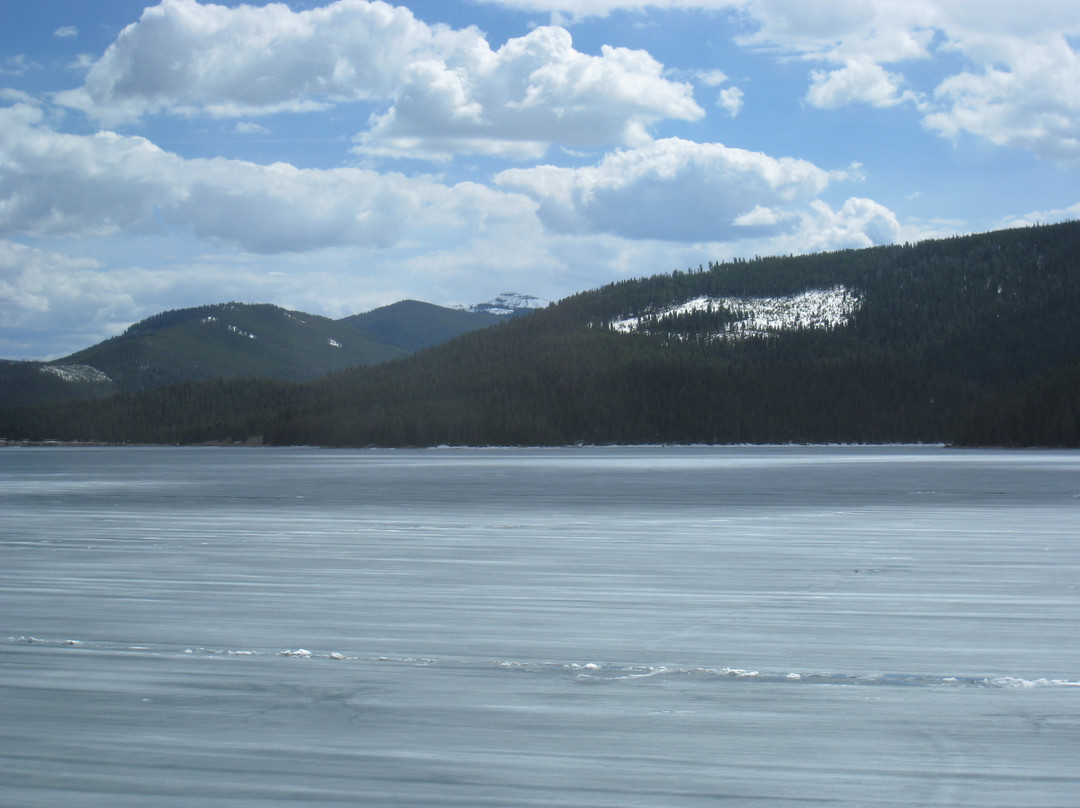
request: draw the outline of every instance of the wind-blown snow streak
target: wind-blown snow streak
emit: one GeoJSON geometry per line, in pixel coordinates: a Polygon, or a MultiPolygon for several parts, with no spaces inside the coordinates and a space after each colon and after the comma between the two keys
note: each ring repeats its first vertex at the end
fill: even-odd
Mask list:
{"type": "Polygon", "coordinates": [[[831,328],[846,325],[861,303],[861,297],[840,284],[828,289],[811,289],[796,295],[780,297],[698,297],[679,305],[613,321],[610,326],[616,331],[627,332],[648,331],[650,319],[690,314],[695,312],[721,309],[735,315],[736,319],[711,336],[720,339],[733,339],[772,335],[784,331],[805,328],[814,329],[831,328]]]}
{"type": "Polygon", "coordinates": [[[463,657],[429,658],[355,655],[334,651],[313,651],[303,648],[276,650],[263,650],[173,646],[167,643],[151,643],[134,646],[126,643],[96,640],[52,639],[24,635],[6,637],[6,645],[42,645],[100,654],[151,654],[159,657],[177,654],[200,656],[241,657],[289,657],[304,660],[319,660],[465,669],[470,668],[492,668],[537,674],[568,675],[578,680],[619,681],[658,677],[736,680],[795,684],[972,688],[1079,688],[1080,680],[1060,678],[1027,678],[1015,675],[945,675],[933,673],[831,672],[810,671],[760,670],[727,667],[663,665],[497,659],[479,661],[463,657]]]}

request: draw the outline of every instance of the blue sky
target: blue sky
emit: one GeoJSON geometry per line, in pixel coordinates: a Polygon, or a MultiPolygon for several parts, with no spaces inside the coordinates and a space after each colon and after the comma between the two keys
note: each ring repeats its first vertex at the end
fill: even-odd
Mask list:
{"type": "Polygon", "coordinates": [[[51,359],[90,345],[159,310],[226,301],[267,302],[339,318],[409,297],[444,305],[475,303],[512,290],[552,300],[606,283],[731,258],[860,247],[1080,217],[1080,10],[1074,0],[504,0],[419,0],[396,4],[359,0],[292,0],[286,3],[0,0],[0,357],[51,359]]]}

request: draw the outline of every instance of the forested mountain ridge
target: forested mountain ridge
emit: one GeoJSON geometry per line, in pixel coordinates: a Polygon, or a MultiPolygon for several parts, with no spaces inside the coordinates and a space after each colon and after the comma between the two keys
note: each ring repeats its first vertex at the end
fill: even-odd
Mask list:
{"type": "Polygon", "coordinates": [[[360,330],[387,344],[412,352],[440,344],[470,331],[496,324],[504,320],[506,316],[448,308],[413,300],[405,300],[364,313],[344,318],[338,322],[360,330]]]}
{"type": "Polygon", "coordinates": [[[225,377],[260,377],[299,381],[310,379],[360,363],[374,363],[406,355],[408,351],[381,342],[361,330],[324,317],[298,312],[267,304],[246,304],[233,302],[163,312],[131,325],[124,333],[53,362],[5,363],[0,372],[12,380],[0,394],[0,406],[48,401],[50,397],[77,398],[146,390],[171,384],[225,377]]]}
{"type": "Polygon", "coordinates": [[[351,366],[386,361],[447,340],[473,329],[488,327],[506,318],[490,314],[479,314],[409,300],[338,320],[264,304],[225,303],[163,312],[131,325],[123,334],[53,362],[0,362],[0,408],[147,390],[175,383],[223,378],[261,378],[300,381],[313,379],[351,366]]]}
{"type": "Polygon", "coordinates": [[[265,304],[244,304],[235,302],[164,312],[130,326],[124,334],[67,357],[65,361],[95,366],[129,389],[155,387],[165,383],[223,377],[265,377],[301,381],[360,363],[374,363],[405,355],[405,351],[386,344],[361,331],[327,318],[265,304]]]}
{"type": "Polygon", "coordinates": [[[1065,446],[1076,440],[1077,395],[1068,396],[1080,355],[1080,223],[1072,222],[918,243],[800,256],[740,260],[621,282],[570,297],[550,307],[388,363],[350,369],[299,386],[245,387],[243,382],[190,386],[167,393],[94,402],[80,411],[64,406],[10,412],[0,423],[0,436],[180,442],[261,435],[268,443],[366,446],[370,445],[640,443],[938,442],[1023,442],[1007,428],[1043,389],[1058,391],[1043,418],[1056,426],[1032,442],[1065,446]]]}

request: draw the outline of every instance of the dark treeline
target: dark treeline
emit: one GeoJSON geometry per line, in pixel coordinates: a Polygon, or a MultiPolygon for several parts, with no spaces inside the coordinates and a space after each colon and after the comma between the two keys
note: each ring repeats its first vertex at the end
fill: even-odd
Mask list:
{"type": "Polygon", "coordinates": [[[996,394],[988,402],[982,401],[962,420],[953,438],[955,444],[970,446],[1008,446],[1012,447],[1035,446],[1070,448],[1080,447],[1080,362],[1046,373],[1026,383],[996,394]]]}
{"type": "Polygon", "coordinates": [[[263,435],[269,443],[368,446],[614,443],[946,442],[1075,445],[1080,331],[1080,223],[1074,222],[919,243],[803,256],[741,260],[614,284],[567,298],[552,307],[390,363],[350,369],[301,386],[240,381],[176,387],[151,394],[9,412],[0,416],[0,436],[162,442],[193,442],[263,435]],[[620,334],[607,326],[617,318],[654,313],[699,296],[727,297],[782,296],[841,285],[860,297],[861,305],[846,326],[727,341],[710,336],[738,313],[720,309],[674,320],[657,317],[648,333],[620,334]]]}
{"type": "Polygon", "coordinates": [[[245,379],[219,379],[200,382],[187,382],[140,393],[123,393],[111,397],[52,403],[0,412],[0,435],[31,441],[51,440],[120,443],[183,444],[242,441],[261,433],[264,423],[299,398],[303,388],[287,382],[245,379]]]}

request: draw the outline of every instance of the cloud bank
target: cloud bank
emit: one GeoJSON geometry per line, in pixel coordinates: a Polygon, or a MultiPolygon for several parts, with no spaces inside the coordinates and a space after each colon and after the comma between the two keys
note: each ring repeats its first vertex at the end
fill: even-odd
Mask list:
{"type": "Polygon", "coordinates": [[[717,242],[790,231],[796,208],[818,197],[829,184],[829,173],[808,162],[789,158],[776,159],[761,153],[670,138],[633,150],[620,150],[606,156],[598,165],[581,168],[540,167],[502,171],[495,179],[500,186],[519,190],[539,201],[538,216],[551,231],[571,234],[608,233],[627,238],[698,242],[717,242]]]}
{"type": "Polygon", "coordinates": [[[105,131],[89,136],[58,133],[45,124],[42,110],[24,103],[0,109],[0,151],[5,163],[0,178],[0,237],[24,233],[32,236],[101,237],[122,233],[152,233],[175,227],[206,240],[228,244],[253,253],[297,252],[345,245],[386,248],[423,235],[427,238],[446,230],[490,225],[494,220],[530,212],[525,201],[471,182],[449,186],[428,178],[347,167],[326,170],[300,169],[284,163],[265,165],[221,158],[188,160],[161,149],[146,139],[105,131]]]}

